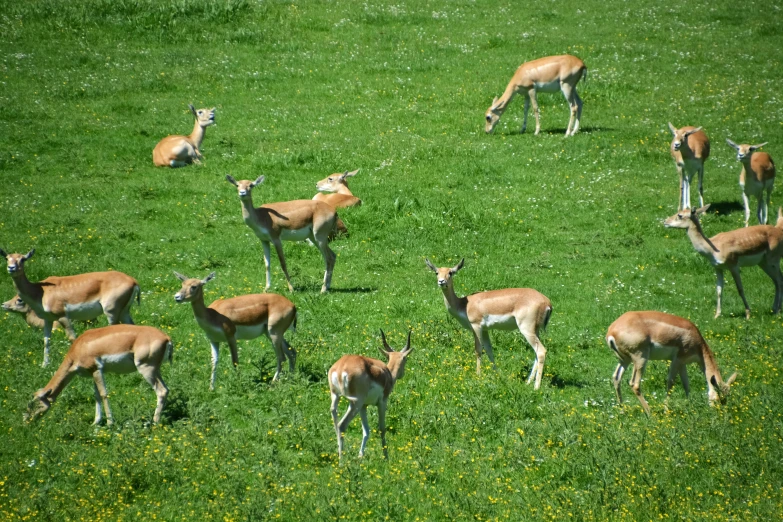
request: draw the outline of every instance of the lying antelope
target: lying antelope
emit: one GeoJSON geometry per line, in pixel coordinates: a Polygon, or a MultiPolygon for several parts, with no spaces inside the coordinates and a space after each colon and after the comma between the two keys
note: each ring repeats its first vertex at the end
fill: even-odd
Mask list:
{"type": "Polygon", "coordinates": [[[323,257],[326,267],[321,293],[325,293],[329,290],[336,257],[335,253],[329,248],[329,236],[334,230],[338,218],[334,207],[320,201],[306,200],[298,200],[266,204],[254,209],[252,198],[252,189],[264,181],[264,176],[260,176],[254,181],[245,180],[237,181],[230,175],[226,175],[226,180],[237,187],[244,221],[262,242],[266,272],[266,282],[265,291],[271,287],[270,242],[274,245],[290,292],[294,291],[287,269],[281,241],[301,241],[308,239],[317,246],[323,257]]]}
{"type": "MultiPolygon", "coordinates": [[[[316,187],[319,192],[311,199],[324,202],[335,208],[344,208],[362,205],[362,200],[353,195],[348,186],[346,178],[355,176],[359,171],[358,169],[351,172],[347,171],[341,174],[335,173],[316,183],[316,187]]],[[[347,228],[339,216],[336,226],[338,234],[347,234],[347,228]]]]}
{"type": "Polygon", "coordinates": [[[154,423],[158,423],[168,395],[168,390],[160,374],[160,368],[165,359],[172,363],[173,348],[170,337],[154,327],[147,326],[125,325],[114,325],[86,331],[73,342],[62,363],[47,385],[36,392],[28,406],[25,420],[31,421],[47,412],[52,404],[74,376],[92,377],[94,381],[94,392],[96,404],[94,424],[99,424],[102,418],[101,400],[107,417],[107,424],[111,425],[113,420],[104,379],[104,373],[131,373],[136,369],[154,390],[157,396],[157,404],[153,418],[154,423]],[[34,412],[33,405],[40,404],[34,412]]]}
{"type": "Polygon", "coordinates": [[[204,108],[196,110],[191,103],[189,107],[195,118],[194,128],[190,136],[176,135],[170,135],[160,141],[153,150],[153,161],[155,166],[180,167],[193,163],[199,164],[203,157],[200,151],[201,144],[204,138],[207,127],[215,124],[215,107],[208,109],[204,108]]]}
{"type": "Polygon", "coordinates": [[[343,355],[330,369],[327,375],[331,396],[331,413],[338,442],[338,456],[341,461],[343,450],[343,435],[348,425],[358,413],[362,423],[363,436],[359,456],[363,457],[370,431],[367,415],[367,406],[378,406],[378,420],[384,458],[388,459],[385,418],[388,399],[397,380],[403,377],[407,358],[412,350],[410,346],[410,332],[404,349],[398,352],[393,350],[386,341],[385,334],[380,330],[384,348],[378,348],[386,359],[387,363],[374,359],[358,355],[343,355]],[[349,409],[338,423],[338,405],[341,397],[346,397],[349,402],[349,409]]]}
{"type": "MultiPolygon", "coordinates": [[[[11,299],[1,304],[3,310],[24,316],[25,322],[32,327],[42,329],[44,328],[44,320],[36,314],[34,310],[27,305],[18,294],[11,299]]],[[[53,323],[53,330],[57,330],[63,328],[68,328],[64,325],[70,325],[66,318],[61,318],[53,323]]],[[[71,340],[75,339],[75,332],[73,336],[71,340]]]]}
{"type": "Polygon", "coordinates": [[[19,296],[44,322],[44,357],[42,366],[48,366],[51,333],[54,321],[58,321],[64,326],[71,340],[77,338],[70,321],[94,319],[104,313],[110,325],[120,322],[133,325],[130,310],[134,296],[140,304],[140,289],[135,279],[121,272],[95,272],[69,276],[52,276],[36,283],[30,282],[25,274],[24,263],[34,255],[35,249],[24,255],[16,253],[7,255],[1,248],[0,253],[7,261],[7,269],[12,278],[19,296]]]}
{"type": "Polygon", "coordinates": [[[699,206],[703,206],[703,182],[704,162],[708,159],[710,152],[710,141],[706,134],[701,127],[686,126],[678,129],[668,122],[669,128],[673,135],[670,150],[671,155],[675,162],[679,178],[680,188],[678,210],[691,208],[691,196],[690,189],[694,174],[698,174],[699,206]]]}
{"type": "Polygon", "coordinates": [[[523,63],[516,71],[501,97],[495,97],[492,104],[485,114],[485,132],[490,134],[515,95],[521,93],[525,95],[524,106],[524,117],[521,133],[526,132],[528,112],[531,105],[536,119],[536,136],[540,131],[540,115],[536,92],[554,93],[560,90],[563,94],[570,107],[570,117],[565,136],[575,135],[579,129],[583,103],[577,92],[576,86],[579,81],[587,76],[587,69],[583,61],[572,55],[560,55],[546,57],[523,63]]]}
{"type": "Polygon", "coordinates": [[[695,210],[685,209],[666,219],[664,223],[665,227],[686,229],[688,236],[697,252],[707,258],[715,268],[717,279],[717,306],[715,318],[721,316],[721,299],[724,282],[724,270],[727,269],[732,275],[745,307],[746,318],[750,319],[750,308],[745,296],[741,279],[740,266],[760,266],[773,281],[775,288],[775,296],[773,306],[773,313],[780,312],[783,295],[783,276],[780,269],[780,263],[783,253],[783,218],[780,208],[777,226],[758,225],[720,233],[708,239],[703,233],[698,216],[704,213],[710,207],[708,205],[695,210]]]}
{"type": "Polygon", "coordinates": [[[727,143],[737,151],[737,159],[742,165],[739,182],[742,189],[745,212],[745,226],[748,227],[750,215],[749,196],[754,196],[757,200],[757,217],[760,224],[767,224],[768,218],[768,209],[776,175],[775,165],[770,155],[765,152],[756,152],[768,142],[756,145],[745,144],[739,145],[727,138],[727,143]],[[766,200],[763,196],[766,191],[766,200]]]}
{"type": "Polygon", "coordinates": [[[287,357],[289,364],[289,370],[293,371],[295,367],[296,352],[283,337],[287,330],[295,331],[296,326],[297,310],[293,303],[285,297],[275,294],[250,294],[227,299],[219,299],[212,302],[207,308],[204,304],[203,286],[215,277],[214,271],[202,280],[187,277],[174,271],[175,276],[182,281],[182,287],[174,296],[176,303],[191,302],[196,321],[209,340],[212,350],[212,366],[210,382],[210,391],[214,388],[220,343],[228,343],[234,367],[238,365],[237,339],[253,339],[265,334],[272,343],[276,355],[277,365],[273,380],[278,379],[282,369],[282,363],[287,357]]]}
{"type": "Polygon", "coordinates": [[[527,383],[535,382],[534,389],[539,389],[546,355],[546,350],[539,337],[539,332],[546,329],[552,310],[552,304],[548,298],[534,289],[526,288],[512,288],[482,292],[459,298],[454,291],[452,278],[464,265],[464,258],[453,268],[445,267],[437,268],[425,257],[426,265],[437,274],[438,284],[442,290],[446,307],[449,313],[456,318],[463,327],[472,331],[474,335],[476,359],[476,372],[480,375],[482,349],[486,351],[494,370],[495,366],[494,355],[489,335],[488,329],[507,330],[518,329],[533,349],[536,355],[527,383]]]}
{"type": "Polygon", "coordinates": [[[718,400],[724,404],[729,392],[730,386],[737,377],[736,371],[727,381],[723,381],[713,353],[695,325],[689,320],[673,315],[655,311],[631,311],[622,315],[609,327],[606,338],[607,343],[620,361],[613,375],[613,383],[618,401],[622,404],[622,399],[620,387],[622,375],[629,364],[633,364],[633,372],[629,383],[647,415],[651,414],[649,406],[641,393],[641,381],[648,360],[671,360],[667,381],[667,400],[677,374],[679,373],[686,396],[690,393],[686,365],[692,363],[698,363],[707,382],[708,397],[711,404],[718,400]]]}

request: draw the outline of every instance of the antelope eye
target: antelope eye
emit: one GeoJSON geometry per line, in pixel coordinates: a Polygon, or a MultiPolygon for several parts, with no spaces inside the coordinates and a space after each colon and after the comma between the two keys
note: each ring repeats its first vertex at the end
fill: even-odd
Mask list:
{"type": "Polygon", "coordinates": [[[488,115],[487,114],[486,119],[489,122],[491,122],[491,117],[492,116],[488,115]]]}

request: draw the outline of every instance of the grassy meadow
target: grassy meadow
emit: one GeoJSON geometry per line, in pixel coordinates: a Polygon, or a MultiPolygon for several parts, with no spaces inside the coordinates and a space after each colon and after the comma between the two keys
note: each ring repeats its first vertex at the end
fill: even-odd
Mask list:
{"type": "MultiPolygon", "coordinates": [[[[31,394],[48,381],[70,345],[62,331],[53,334],[52,365],[42,369],[43,335],[12,314],[0,313],[4,347],[0,359],[0,518],[6,520],[634,520],[744,520],[777,518],[783,510],[783,389],[781,381],[783,318],[771,314],[774,286],[758,267],[743,269],[743,284],[753,312],[749,322],[730,276],[724,290],[724,316],[715,321],[715,274],[680,230],[663,229],[662,220],[677,210],[677,181],[666,123],[703,126],[713,143],[705,171],[705,198],[714,208],[702,221],[708,236],[743,226],[736,154],[724,141],[770,144],[763,149],[783,159],[783,30],[783,13],[772,3],[711,1],[634,3],[621,1],[349,0],[0,0],[0,246],[8,252],[37,251],[25,269],[30,279],[113,269],[139,279],[142,304],[131,311],[137,323],[160,327],[175,340],[174,364],[162,367],[171,394],[160,425],[150,426],[156,395],[139,375],[106,376],[116,424],[95,428],[91,379],[74,380],[42,420],[27,426],[21,418],[31,394]],[[297,333],[286,336],[299,353],[297,371],[272,384],[274,355],[268,340],[240,341],[240,370],[234,373],[224,346],[215,392],[208,391],[210,350],[187,305],[176,305],[172,295],[181,287],[172,270],[196,277],[218,273],[205,288],[205,300],[264,291],[262,245],[242,222],[236,190],[223,177],[267,180],[254,191],[254,203],[312,198],[316,182],[331,172],[362,169],[349,185],[364,205],[339,212],[351,234],[331,244],[338,256],[330,294],[319,294],[324,265],[318,250],[303,243],[284,245],[295,293],[290,294],[273,253],[273,290],[291,298],[300,310],[297,333]],[[726,406],[709,408],[703,376],[691,365],[691,399],[677,383],[667,410],[663,404],[668,363],[650,363],[643,388],[654,415],[647,419],[624,379],[625,405],[618,405],[609,379],[617,361],[603,340],[608,325],[624,311],[660,309],[695,321],[714,351],[724,375],[741,372],[726,406]],[[476,376],[472,335],[448,315],[425,256],[441,267],[466,259],[454,282],[459,295],[505,287],[533,287],[552,299],[554,312],[543,342],[548,349],[543,384],[537,392],[524,383],[535,355],[519,333],[492,333],[499,371],[476,376]],[[411,328],[414,351],[389,403],[389,461],[383,461],[378,432],[371,434],[365,459],[357,459],[362,427],[357,417],[346,434],[347,459],[339,466],[325,371],[345,352],[377,356],[380,327],[398,349],[411,328]],[[584,105],[581,133],[564,139],[569,110],[561,95],[540,94],[542,132],[521,134],[522,98],[513,101],[492,135],[483,133],[483,114],[523,61],[563,53],[577,54],[588,65],[588,80],[578,85],[584,105]],[[164,135],[189,133],[194,122],[186,104],[218,108],[202,147],[203,165],[171,170],[152,167],[152,148],[164,135]]],[[[10,276],[1,274],[0,301],[15,294],[10,276]]],[[[773,215],[783,199],[773,194],[773,215]]]]}

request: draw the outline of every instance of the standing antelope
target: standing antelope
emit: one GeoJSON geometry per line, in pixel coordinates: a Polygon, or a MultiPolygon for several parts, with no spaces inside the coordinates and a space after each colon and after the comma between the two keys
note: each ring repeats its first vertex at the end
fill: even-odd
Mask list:
{"type": "Polygon", "coordinates": [[[623,402],[620,388],[622,375],[629,364],[633,364],[633,372],[629,383],[647,415],[651,414],[649,406],[641,393],[641,382],[646,365],[651,360],[671,360],[667,381],[667,400],[677,374],[679,373],[686,396],[690,393],[686,365],[695,362],[699,364],[707,382],[708,397],[711,404],[718,400],[724,403],[729,393],[730,386],[737,377],[736,371],[727,381],[723,381],[713,353],[695,325],[689,320],[673,315],[655,311],[632,311],[624,314],[610,325],[606,338],[608,346],[613,350],[619,361],[613,376],[613,383],[619,404],[623,402]]]}
{"type": "Polygon", "coordinates": [[[110,325],[120,322],[128,324],[133,324],[130,312],[133,296],[140,304],[140,289],[135,279],[121,272],[95,272],[69,276],[52,276],[36,283],[30,282],[25,274],[24,263],[34,255],[35,249],[24,255],[16,253],[8,255],[0,248],[0,254],[6,258],[8,272],[11,276],[19,296],[44,322],[44,356],[42,366],[48,366],[50,341],[53,322],[57,321],[64,325],[70,339],[74,340],[76,336],[70,320],[89,320],[104,314],[110,325]]]}
{"type": "Polygon", "coordinates": [[[212,366],[210,382],[210,390],[214,389],[220,342],[227,343],[230,349],[234,368],[238,366],[237,339],[253,339],[265,334],[272,343],[276,355],[277,365],[273,380],[278,379],[282,369],[282,363],[287,357],[289,364],[289,370],[294,372],[296,352],[283,337],[287,330],[295,331],[297,314],[296,308],[290,300],[277,294],[249,294],[227,299],[219,299],[212,302],[207,308],[204,304],[203,286],[215,277],[215,272],[211,273],[203,280],[187,277],[174,271],[175,276],[182,281],[182,287],[174,296],[176,303],[191,302],[196,321],[209,340],[212,350],[212,366]]]}
{"type": "MultiPolygon", "coordinates": [[[[34,310],[27,305],[18,294],[11,299],[3,303],[2,304],[2,309],[6,311],[19,314],[23,316],[27,324],[32,327],[42,329],[44,328],[44,320],[37,315],[34,310]]],[[[68,323],[67,319],[61,318],[53,323],[53,330],[57,330],[65,327],[64,325],[68,323]]],[[[74,336],[71,340],[75,339],[75,334],[74,336]]]]}
{"type": "Polygon", "coordinates": [[[160,141],[153,150],[153,161],[155,166],[180,167],[193,163],[199,164],[203,157],[200,151],[201,144],[208,126],[214,125],[215,107],[208,109],[204,108],[196,110],[191,103],[189,107],[195,118],[194,128],[190,136],[176,135],[170,135],[160,141]]]}
{"type": "Polygon", "coordinates": [[[389,363],[358,355],[343,355],[330,369],[327,375],[331,396],[331,413],[338,442],[338,456],[341,461],[343,450],[343,434],[351,420],[359,413],[362,424],[363,436],[359,456],[363,457],[370,431],[367,415],[367,406],[373,405],[378,407],[378,420],[384,458],[388,459],[385,419],[387,402],[397,380],[403,377],[407,358],[411,351],[410,342],[411,333],[409,332],[405,348],[398,352],[393,350],[386,341],[385,334],[380,330],[384,349],[378,348],[389,363]],[[338,423],[338,405],[341,397],[346,397],[349,402],[349,409],[338,423]]]}
{"type": "Polygon", "coordinates": [[[298,200],[266,204],[254,209],[252,198],[252,189],[264,181],[264,176],[260,176],[254,181],[245,180],[237,181],[230,175],[226,175],[226,180],[237,187],[244,221],[262,242],[266,272],[266,291],[271,287],[270,242],[274,245],[290,291],[294,291],[287,269],[281,241],[301,241],[308,239],[317,246],[322,254],[326,267],[321,293],[325,293],[329,290],[336,257],[335,253],[329,248],[329,236],[334,230],[338,218],[334,207],[320,201],[298,200]]]}
{"type": "Polygon", "coordinates": [[[154,423],[158,423],[168,394],[168,390],[160,374],[160,367],[165,359],[172,363],[173,348],[170,337],[154,327],[147,326],[125,325],[113,325],[87,331],[73,342],[62,363],[47,385],[35,393],[25,415],[25,420],[30,421],[47,412],[50,407],[74,376],[92,377],[94,381],[94,391],[96,406],[94,424],[99,424],[102,418],[101,405],[102,400],[109,426],[113,423],[103,372],[114,373],[131,373],[136,369],[153,388],[157,396],[157,404],[153,418],[154,423]],[[34,403],[39,403],[38,408],[32,412],[34,403]]]}
{"type": "Polygon", "coordinates": [[[536,355],[527,383],[535,382],[534,389],[539,389],[546,355],[546,350],[539,337],[539,332],[546,329],[552,310],[552,304],[548,298],[534,289],[526,288],[511,288],[482,292],[459,298],[454,291],[452,278],[464,265],[464,258],[453,268],[445,267],[437,268],[425,257],[426,265],[437,274],[438,284],[442,290],[446,307],[449,313],[457,319],[462,326],[472,331],[474,335],[476,359],[476,372],[480,374],[482,349],[486,351],[494,370],[495,366],[494,355],[489,335],[488,329],[507,330],[518,329],[533,349],[536,355]]]}
{"type": "Polygon", "coordinates": [[[678,210],[691,208],[690,199],[691,195],[690,190],[691,184],[694,174],[698,173],[699,207],[703,206],[703,182],[704,162],[708,159],[710,152],[710,144],[709,139],[701,127],[686,126],[678,129],[668,122],[669,128],[673,135],[670,150],[671,155],[674,160],[679,177],[680,187],[678,210]]]}
{"type": "MultiPolygon", "coordinates": [[[[319,192],[311,199],[324,202],[335,208],[344,208],[361,205],[363,201],[353,195],[348,186],[346,178],[355,176],[359,171],[359,169],[351,172],[347,171],[341,174],[335,173],[316,183],[316,187],[319,192]]],[[[347,229],[342,220],[338,217],[336,228],[338,233],[343,234],[347,234],[347,229]]]]}
{"type": "Polygon", "coordinates": [[[768,218],[768,209],[776,175],[775,165],[770,155],[765,152],[755,152],[769,142],[756,145],[743,144],[739,145],[727,138],[727,143],[737,151],[737,159],[742,165],[739,182],[742,189],[745,212],[745,226],[748,226],[750,217],[749,196],[754,196],[757,200],[757,215],[759,224],[767,224],[768,218]],[[763,197],[766,190],[766,199],[763,197]]]}
{"type": "Polygon", "coordinates": [[[539,108],[536,96],[537,92],[556,93],[559,89],[563,94],[570,107],[570,117],[565,136],[575,135],[579,129],[583,103],[577,92],[576,86],[580,79],[587,77],[587,69],[583,61],[572,55],[560,55],[546,57],[523,63],[516,71],[501,97],[494,99],[492,104],[485,114],[485,133],[491,133],[513,97],[521,92],[525,96],[524,105],[524,117],[521,133],[525,132],[527,125],[527,118],[530,105],[532,105],[536,121],[536,136],[540,131],[540,119],[539,108]]]}
{"type": "Polygon", "coordinates": [[[685,209],[666,219],[664,223],[665,227],[686,229],[688,236],[697,252],[707,258],[715,268],[717,279],[717,306],[715,318],[721,315],[721,299],[724,280],[724,269],[730,270],[745,307],[746,318],[750,319],[750,308],[745,296],[741,279],[740,266],[760,266],[773,281],[775,288],[775,296],[773,304],[773,313],[780,312],[783,295],[783,275],[780,269],[780,262],[783,255],[783,221],[780,208],[778,226],[758,225],[720,233],[708,239],[703,233],[698,216],[704,213],[710,207],[709,205],[696,209],[685,209]]]}

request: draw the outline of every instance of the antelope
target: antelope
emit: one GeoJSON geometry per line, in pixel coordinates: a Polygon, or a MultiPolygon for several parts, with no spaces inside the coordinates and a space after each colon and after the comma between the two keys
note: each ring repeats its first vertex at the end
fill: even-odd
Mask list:
{"type": "Polygon", "coordinates": [[[204,138],[207,127],[215,124],[215,107],[208,109],[204,108],[196,110],[193,105],[188,105],[195,119],[193,131],[189,136],[177,135],[171,135],[164,138],[156,145],[153,151],[153,161],[155,166],[180,167],[193,163],[200,164],[203,157],[200,151],[201,144],[204,138]]]}
{"type": "Polygon", "coordinates": [[[220,343],[228,343],[234,367],[238,365],[237,339],[253,339],[265,334],[272,343],[277,359],[277,365],[273,380],[278,380],[282,369],[282,363],[287,357],[289,364],[289,370],[293,372],[295,367],[296,352],[283,337],[287,330],[295,331],[297,319],[297,310],[293,303],[285,297],[275,294],[251,294],[213,301],[208,307],[204,304],[203,286],[215,277],[214,271],[202,280],[193,278],[174,272],[175,276],[182,282],[182,287],[173,297],[178,304],[187,302],[191,303],[196,321],[207,337],[212,349],[212,365],[210,383],[210,390],[214,390],[220,343]]]}
{"type": "Polygon", "coordinates": [[[168,390],[160,374],[160,368],[165,359],[172,363],[173,346],[168,335],[153,327],[130,325],[112,325],[91,330],[84,333],[73,342],[62,363],[48,384],[33,395],[33,399],[28,405],[24,418],[29,422],[46,413],[63,390],[75,376],[92,377],[94,381],[94,394],[96,403],[94,424],[98,424],[102,421],[101,402],[105,411],[108,425],[113,424],[113,418],[108,399],[108,395],[104,379],[104,373],[131,373],[136,369],[154,390],[157,396],[157,404],[153,418],[153,423],[158,423],[168,395],[168,390]],[[32,409],[37,402],[38,408],[32,409]]]}
{"type": "Polygon", "coordinates": [[[757,200],[757,217],[760,224],[767,224],[768,218],[768,209],[776,175],[775,165],[770,155],[765,152],[755,152],[769,142],[756,145],[743,144],[739,145],[727,138],[727,143],[737,151],[737,159],[742,165],[739,182],[742,189],[745,212],[745,228],[749,223],[750,213],[749,196],[754,196],[757,200]],[[763,198],[766,190],[766,200],[763,198]]]}
{"type": "Polygon", "coordinates": [[[331,412],[338,443],[338,458],[342,460],[343,446],[343,435],[349,423],[359,413],[362,423],[363,437],[358,457],[363,457],[370,432],[367,416],[367,406],[378,406],[378,420],[384,458],[388,459],[386,439],[385,415],[389,396],[397,380],[403,377],[407,358],[411,351],[410,342],[411,333],[409,331],[406,345],[402,351],[394,351],[387,342],[384,332],[380,331],[384,348],[378,348],[388,362],[357,355],[345,355],[332,365],[327,375],[331,396],[331,412]],[[338,423],[338,406],[341,396],[349,400],[349,408],[338,423]]]}
{"type": "MultiPolygon", "coordinates": [[[[37,315],[34,310],[27,305],[18,294],[11,299],[1,304],[3,310],[24,316],[25,322],[32,327],[42,329],[44,326],[44,320],[37,315]]],[[[63,328],[67,328],[70,324],[65,317],[63,317],[53,323],[53,330],[57,330],[63,328]]],[[[73,337],[71,340],[75,340],[75,331],[73,337]]]]}
{"type": "Polygon", "coordinates": [[[648,417],[651,415],[649,406],[641,392],[641,380],[648,360],[671,360],[667,381],[667,400],[677,375],[679,373],[686,396],[690,393],[686,365],[695,362],[699,364],[707,382],[708,396],[711,406],[717,401],[725,403],[731,385],[737,377],[736,371],[727,381],[723,381],[713,353],[695,325],[689,320],[670,314],[654,311],[630,311],[622,315],[610,325],[606,338],[607,345],[613,350],[619,361],[613,375],[613,383],[619,404],[622,400],[620,387],[622,375],[629,364],[633,364],[633,372],[629,383],[648,417]]]}
{"type": "Polygon", "coordinates": [[[775,295],[772,312],[776,314],[780,311],[783,297],[783,276],[780,269],[780,262],[783,252],[783,210],[779,209],[779,218],[776,226],[766,225],[758,225],[720,233],[708,239],[704,234],[698,217],[707,211],[710,204],[694,210],[685,209],[666,219],[664,223],[665,227],[686,229],[688,236],[697,252],[708,259],[715,269],[717,278],[717,304],[715,319],[721,315],[721,299],[724,282],[724,270],[730,270],[745,307],[746,320],[750,318],[750,309],[742,286],[740,266],[760,266],[773,281],[775,288],[775,295]]]}
{"type": "Polygon", "coordinates": [[[480,375],[482,350],[485,350],[494,369],[496,369],[494,355],[488,330],[492,329],[503,330],[519,330],[533,349],[536,355],[527,383],[535,381],[534,390],[539,389],[543,372],[546,350],[539,337],[539,332],[546,329],[552,310],[552,304],[548,298],[534,289],[526,288],[510,288],[477,293],[464,297],[458,297],[454,291],[452,278],[464,265],[464,258],[453,268],[445,267],[437,268],[425,257],[426,265],[437,274],[437,281],[443,293],[445,305],[449,313],[456,318],[463,327],[472,331],[474,336],[476,359],[476,372],[480,375]]]}
{"type": "Polygon", "coordinates": [[[501,97],[495,97],[491,105],[485,114],[485,132],[490,134],[514,96],[520,93],[524,94],[524,117],[521,133],[525,133],[529,108],[532,104],[536,122],[535,136],[540,133],[540,119],[539,108],[536,96],[538,92],[554,93],[560,90],[563,94],[570,107],[570,119],[565,133],[566,137],[575,135],[579,129],[583,103],[577,92],[576,85],[582,78],[587,78],[587,69],[583,61],[572,55],[559,55],[546,57],[523,63],[516,71],[501,97]]]}
{"type": "Polygon", "coordinates": [[[76,336],[70,322],[74,320],[89,320],[104,314],[110,325],[118,323],[134,324],[129,311],[134,297],[140,305],[140,289],[135,279],[121,272],[95,272],[69,276],[52,276],[36,283],[29,281],[25,273],[24,263],[36,253],[34,249],[24,255],[16,253],[7,255],[1,248],[0,253],[7,261],[7,269],[12,278],[19,296],[44,322],[44,356],[42,366],[46,367],[49,363],[49,353],[51,333],[55,320],[63,324],[70,339],[74,340],[76,336]]]}
{"type": "MultiPolygon", "coordinates": [[[[353,195],[347,184],[347,178],[355,176],[359,171],[359,169],[351,172],[347,171],[341,174],[335,173],[320,181],[315,186],[319,192],[311,199],[318,201],[322,201],[330,205],[335,208],[344,208],[361,205],[363,201],[353,195]]],[[[347,234],[347,228],[339,217],[336,225],[338,234],[347,234]]]]}
{"type": "Polygon", "coordinates": [[[242,209],[243,220],[262,242],[266,272],[266,281],[265,292],[271,288],[270,243],[274,244],[290,292],[294,291],[288,272],[281,241],[301,241],[308,239],[317,246],[323,257],[326,267],[321,293],[325,293],[329,290],[336,257],[335,253],[329,248],[329,236],[334,230],[338,218],[334,207],[320,201],[298,200],[266,204],[254,209],[252,198],[252,189],[263,182],[266,177],[260,176],[254,181],[245,180],[237,181],[230,175],[226,175],[226,180],[237,187],[242,209]]]}
{"type": "Polygon", "coordinates": [[[701,127],[686,126],[678,129],[668,122],[669,128],[673,135],[670,152],[673,159],[679,176],[680,188],[678,211],[691,208],[690,189],[694,174],[698,173],[699,207],[703,206],[703,182],[704,162],[708,159],[710,152],[710,144],[709,139],[701,127]]]}

